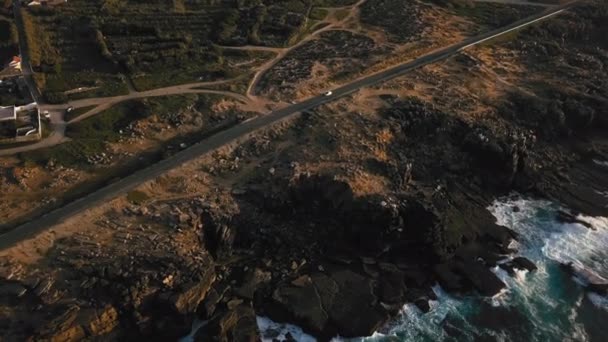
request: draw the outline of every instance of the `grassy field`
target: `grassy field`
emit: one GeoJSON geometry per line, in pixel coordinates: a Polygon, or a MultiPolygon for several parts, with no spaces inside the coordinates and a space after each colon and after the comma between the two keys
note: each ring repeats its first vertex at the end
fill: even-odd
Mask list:
{"type": "Polygon", "coordinates": [[[86,107],[75,109],[68,113],[66,111],[64,118],[64,122],[68,122],[84,114],[94,108],[96,107],[94,106],[88,106],[90,107],[86,107]]]}
{"type": "Polygon", "coordinates": [[[24,10],[28,40],[35,69],[38,73],[37,79],[49,102],[58,103],[79,97],[91,97],[123,94],[128,90],[123,75],[131,79],[137,90],[145,90],[183,83],[231,78],[249,70],[245,68],[236,68],[226,60],[217,45],[229,45],[236,46],[249,44],[271,46],[286,46],[307,28],[310,16],[321,17],[327,11],[319,9],[313,10],[313,6],[349,4],[353,1],[290,0],[286,1],[258,0],[245,2],[232,0],[194,1],[189,2],[156,0],[146,1],[71,0],[64,4],[54,7],[24,10]],[[62,93],[80,87],[95,87],[98,89],[69,96],[62,93]]]}
{"type": "Polygon", "coordinates": [[[144,103],[140,101],[131,101],[122,103],[92,117],[77,123],[69,125],[66,130],[66,136],[73,140],[50,148],[33,151],[20,154],[20,158],[25,162],[40,164],[45,165],[51,160],[58,164],[71,167],[86,164],[87,158],[105,151],[106,144],[110,142],[117,141],[120,137],[119,131],[127,127],[129,123],[145,117],[148,113],[144,103]]]}
{"type": "MultiPolygon", "coordinates": [[[[86,167],[88,158],[92,156],[106,152],[108,143],[117,142],[121,137],[121,130],[125,130],[130,124],[139,120],[154,116],[160,121],[167,120],[173,114],[191,105],[202,111],[207,111],[217,97],[205,95],[181,95],[138,100],[133,100],[121,103],[113,107],[84,120],[68,125],[66,131],[66,136],[72,140],[50,148],[23,153],[18,156],[24,162],[45,165],[52,160],[57,164],[72,167],[86,167]]],[[[82,108],[71,113],[70,119],[77,117],[91,108],[82,108]]]]}
{"type": "Polygon", "coordinates": [[[479,25],[478,30],[480,32],[499,27],[504,26],[537,12],[543,8],[533,6],[515,5],[492,3],[488,3],[474,2],[470,0],[428,0],[428,1],[449,9],[457,15],[470,19],[479,25]]]}

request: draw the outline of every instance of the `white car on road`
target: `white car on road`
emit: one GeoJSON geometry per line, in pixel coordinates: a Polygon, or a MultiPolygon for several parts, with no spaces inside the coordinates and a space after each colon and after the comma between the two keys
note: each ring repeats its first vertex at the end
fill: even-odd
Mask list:
{"type": "Polygon", "coordinates": [[[334,93],[332,91],[328,91],[324,93],[324,96],[330,96],[334,93]]]}

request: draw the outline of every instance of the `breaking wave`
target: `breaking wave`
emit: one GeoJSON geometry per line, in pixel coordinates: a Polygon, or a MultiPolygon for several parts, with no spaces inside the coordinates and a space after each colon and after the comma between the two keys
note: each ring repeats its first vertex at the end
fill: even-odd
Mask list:
{"type": "MultiPolygon", "coordinates": [[[[350,339],[337,338],[333,341],[454,341],[496,340],[501,341],[605,341],[608,333],[608,297],[585,291],[584,284],[565,272],[559,264],[571,262],[578,267],[591,271],[604,278],[608,278],[608,218],[580,216],[576,218],[589,224],[592,228],[576,223],[561,223],[556,220],[556,215],[560,207],[550,202],[513,197],[495,201],[489,208],[500,224],[511,228],[520,234],[520,239],[512,246],[518,249],[517,255],[523,256],[534,262],[539,269],[533,272],[519,271],[512,277],[498,267],[492,270],[508,286],[504,291],[492,298],[473,296],[458,297],[445,293],[438,285],[433,288],[439,301],[431,303],[432,311],[423,314],[414,304],[406,304],[397,318],[382,330],[369,337],[350,339]]],[[[306,335],[298,327],[277,324],[265,318],[259,318],[258,323],[264,335],[269,329],[281,331],[284,337],[287,331],[297,341],[315,341],[313,337],[306,335]]],[[[279,337],[277,341],[285,341],[279,337]]]]}

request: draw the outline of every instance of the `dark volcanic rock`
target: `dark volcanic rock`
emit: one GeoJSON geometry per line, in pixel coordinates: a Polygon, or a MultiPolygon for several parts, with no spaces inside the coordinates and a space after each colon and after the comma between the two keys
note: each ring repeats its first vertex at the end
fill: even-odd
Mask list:
{"type": "Polygon", "coordinates": [[[330,277],[335,281],[338,286],[339,290],[334,299],[333,303],[328,310],[331,321],[336,328],[336,333],[340,332],[342,336],[346,337],[369,336],[381,326],[388,318],[387,314],[381,310],[374,294],[374,290],[372,282],[359,274],[346,270],[333,273],[330,277]]]}
{"type": "Polygon", "coordinates": [[[403,299],[404,293],[407,289],[404,280],[404,274],[394,266],[389,264],[385,264],[381,266],[382,270],[378,286],[379,286],[379,298],[384,303],[393,304],[400,303],[403,299]]]}
{"type": "Polygon", "coordinates": [[[211,212],[207,211],[202,215],[203,229],[201,233],[203,241],[207,250],[212,254],[214,258],[219,259],[230,256],[232,253],[233,244],[236,236],[236,232],[230,216],[227,214],[221,214],[214,211],[211,212]]]}
{"type": "Polygon", "coordinates": [[[339,213],[347,211],[353,206],[354,196],[349,184],[345,182],[333,179],[333,177],[321,175],[315,175],[309,176],[301,175],[295,182],[291,189],[290,198],[298,207],[301,210],[305,208],[314,212],[330,212],[339,213]]]}
{"type": "Polygon", "coordinates": [[[77,341],[83,339],[85,336],[85,332],[82,326],[78,325],[76,321],[80,310],[80,306],[72,305],[64,308],[55,315],[53,319],[40,329],[37,335],[39,340],[60,341],[77,341]]]}
{"type": "Polygon", "coordinates": [[[17,298],[23,296],[27,291],[26,287],[17,282],[13,282],[3,279],[2,278],[0,286],[0,298],[5,297],[13,298],[17,298]]]}
{"type": "Polygon", "coordinates": [[[570,213],[563,210],[558,210],[557,215],[557,219],[559,222],[566,223],[577,223],[582,225],[588,228],[592,229],[594,227],[589,223],[579,219],[574,215],[570,213]]]}
{"type": "Polygon", "coordinates": [[[88,335],[93,336],[99,336],[107,334],[113,331],[119,324],[119,316],[117,310],[113,307],[109,305],[99,310],[94,310],[91,318],[87,319],[88,323],[85,325],[85,329],[88,335]]]}
{"type": "Polygon", "coordinates": [[[511,276],[515,276],[516,273],[515,272],[514,266],[512,262],[507,262],[499,264],[499,267],[505,271],[511,276]]]}
{"type": "Polygon", "coordinates": [[[454,265],[444,264],[439,264],[434,267],[434,270],[437,277],[440,285],[447,291],[459,291],[463,290],[462,277],[456,273],[455,273],[453,269],[454,265]]]}
{"type": "Polygon", "coordinates": [[[387,313],[381,308],[375,295],[372,281],[361,275],[348,270],[338,270],[329,276],[322,274],[313,274],[310,283],[305,282],[297,286],[285,284],[277,289],[272,296],[273,303],[267,307],[270,316],[276,320],[289,320],[295,322],[314,335],[324,338],[330,338],[339,332],[341,336],[347,337],[368,336],[388,319],[387,313]]]}
{"type": "Polygon", "coordinates": [[[181,286],[181,290],[172,293],[168,300],[174,310],[182,315],[195,312],[199,304],[205,297],[216,278],[215,273],[212,267],[209,267],[205,273],[198,282],[192,282],[181,286]]]}
{"type": "Polygon", "coordinates": [[[235,308],[217,315],[196,333],[194,337],[194,341],[206,342],[210,341],[233,342],[254,342],[259,340],[255,313],[252,308],[244,305],[240,305],[235,308]]]}
{"type": "Polygon", "coordinates": [[[257,268],[245,275],[244,282],[242,286],[236,290],[236,294],[242,297],[250,300],[253,299],[255,292],[260,285],[269,282],[272,278],[271,272],[265,272],[257,268]]]}
{"type": "Polygon", "coordinates": [[[512,261],[516,268],[523,269],[527,270],[531,272],[537,270],[537,266],[531,261],[528,259],[524,257],[517,257],[512,260],[512,261]]]}
{"type": "Polygon", "coordinates": [[[499,293],[506,285],[493,273],[485,266],[478,262],[458,262],[456,264],[459,272],[484,296],[493,296],[499,293]]]}
{"type": "Polygon", "coordinates": [[[422,312],[427,313],[430,311],[430,307],[429,300],[426,298],[420,298],[416,300],[415,299],[414,303],[422,312]]]}
{"type": "Polygon", "coordinates": [[[329,318],[328,314],[325,310],[318,292],[312,282],[301,286],[283,286],[275,290],[272,296],[272,300],[278,309],[271,309],[271,314],[276,319],[282,318],[284,320],[288,319],[293,321],[300,325],[305,329],[319,335],[324,331],[329,318]]]}
{"type": "Polygon", "coordinates": [[[592,271],[587,269],[578,267],[571,262],[566,264],[560,264],[563,269],[570,274],[575,276],[583,280],[586,284],[586,288],[591,291],[601,294],[608,294],[608,280],[601,277],[592,271]]]}
{"type": "Polygon", "coordinates": [[[199,305],[197,309],[197,315],[202,318],[210,318],[214,313],[218,304],[222,299],[225,293],[228,288],[228,286],[224,284],[220,285],[215,284],[213,288],[209,290],[204,299],[199,305]]]}

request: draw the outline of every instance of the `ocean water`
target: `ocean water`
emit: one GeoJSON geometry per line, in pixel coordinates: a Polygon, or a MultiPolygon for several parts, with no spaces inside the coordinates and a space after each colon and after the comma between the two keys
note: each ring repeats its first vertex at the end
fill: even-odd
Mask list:
{"type": "MultiPolygon", "coordinates": [[[[475,295],[458,297],[447,294],[438,286],[433,287],[439,299],[431,303],[432,310],[425,314],[409,303],[404,306],[398,318],[373,336],[354,339],[335,338],[334,341],[363,341],[367,342],[404,341],[589,341],[608,342],[608,297],[586,292],[582,280],[569,275],[560,268],[559,263],[571,262],[577,266],[591,270],[601,277],[608,278],[608,218],[578,217],[593,225],[594,230],[579,224],[563,224],[556,221],[555,216],[559,207],[549,202],[512,197],[496,201],[490,208],[499,223],[515,230],[521,235],[515,246],[519,251],[516,255],[527,257],[537,265],[538,270],[530,273],[521,271],[512,277],[497,267],[493,270],[507,285],[507,289],[493,298],[485,298],[475,295]]],[[[264,317],[257,317],[263,341],[284,341],[288,333],[297,341],[316,341],[313,337],[307,335],[298,327],[276,323],[264,317]]]]}

